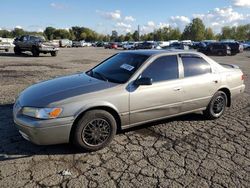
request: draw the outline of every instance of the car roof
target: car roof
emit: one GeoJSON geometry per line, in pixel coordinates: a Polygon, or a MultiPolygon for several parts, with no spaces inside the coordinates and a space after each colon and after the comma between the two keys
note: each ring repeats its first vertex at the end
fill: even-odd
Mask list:
{"type": "Polygon", "coordinates": [[[176,53],[176,54],[180,53],[193,54],[199,54],[196,52],[183,50],[169,49],[167,50],[133,50],[121,52],[122,53],[130,53],[134,54],[143,55],[151,56],[161,54],[171,54],[176,53]]]}

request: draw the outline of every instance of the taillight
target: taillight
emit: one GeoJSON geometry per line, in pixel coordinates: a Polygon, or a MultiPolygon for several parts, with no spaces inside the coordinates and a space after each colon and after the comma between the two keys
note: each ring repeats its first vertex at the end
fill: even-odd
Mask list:
{"type": "Polygon", "coordinates": [[[246,78],[247,77],[243,74],[242,73],[241,80],[245,80],[246,78]]]}

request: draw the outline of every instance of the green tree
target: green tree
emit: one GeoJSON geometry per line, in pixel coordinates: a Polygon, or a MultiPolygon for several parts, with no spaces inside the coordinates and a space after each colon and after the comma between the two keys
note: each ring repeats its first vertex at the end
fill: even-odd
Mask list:
{"type": "Polygon", "coordinates": [[[205,33],[205,39],[208,40],[214,40],[215,38],[215,36],[213,32],[212,28],[206,28],[205,33]]]}
{"type": "Polygon", "coordinates": [[[233,37],[232,28],[228,26],[226,26],[222,28],[222,30],[221,34],[220,39],[232,39],[233,37]]]}
{"type": "Polygon", "coordinates": [[[179,29],[180,28],[173,28],[175,29],[170,28],[168,35],[168,40],[180,40],[181,38],[181,33],[179,29]]]}
{"type": "Polygon", "coordinates": [[[132,35],[133,40],[135,41],[139,41],[139,34],[137,30],[136,29],[132,35]]]}
{"type": "Polygon", "coordinates": [[[70,34],[69,31],[68,31],[64,29],[56,29],[53,34],[55,39],[69,39],[70,38],[70,34]]]}
{"type": "Polygon", "coordinates": [[[44,34],[48,40],[53,40],[54,38],[54,31],[55,33],[56,29],[52,27],[46,27],[44,31],[44,34]]]}
{"type": "Polygon", "coordinates": [[[131,33],[130,32],[126,34],[124,40],[127,41],[133,41],[133,37],[131,33]]]}
{"type": "Polygon", "coordinates": [[[16,28],[12,31],[12,35],[13,37],[17,37],[25,34],[26,33],[23,29],[17,28],[16,28]]]}
{"type": "Polygon", "coordinates": [[[0,30],[0,37],[5,38],[9,38],[13,37],[12,33],[10,31],[6,30],[0,30]]]}
{"type": "Polygon", "coordinates": [[[200,41],[205,39],[205,26],[200,18],[194,18],[191,23],[186,26],[182,35],[182,39],[185,40],[200,41]]]}

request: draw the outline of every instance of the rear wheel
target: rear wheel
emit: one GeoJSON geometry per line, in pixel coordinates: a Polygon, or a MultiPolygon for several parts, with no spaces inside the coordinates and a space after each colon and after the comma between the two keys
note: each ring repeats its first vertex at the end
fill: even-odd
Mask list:
{"type": "Polygon", "coordinates": [[[57,51],[53,51],[52,53],[51,51],[51,56],[57,56],[57,51]]]}
{"type": "Polygon", "coordinates": [[[32,51],[31,51],[33,56],[36,57],[38,57],[40,53],[39,51],[36,47],[32,47],[32,51]]]}
{"type": "Polygon", "coordinates": [[[222,50],[221,52],[220,50],[218,53],[219,56],[222,56],[223,54],[222,50]]]}
{"type": "Polygon", "coordinates": [[[100,110],[93,110],[85,113],[85,114],[78,122],[75,129],[74,136],[74,144],[80,148],[86,150],[91,151],[95,151],[103,148],[109,144],[112,140],[114,137],[116,133],[117,127],[116,121],[112,115],[106,111],[100,110]]]}
{"type": "Polygon", "coordinates": [[[214,95],[206,109],[203,113],[208,119],[216,119],[220,117],[224,114],[226,108],[227,102],[227,95],[222,91],[217,91],[214,95]]]}

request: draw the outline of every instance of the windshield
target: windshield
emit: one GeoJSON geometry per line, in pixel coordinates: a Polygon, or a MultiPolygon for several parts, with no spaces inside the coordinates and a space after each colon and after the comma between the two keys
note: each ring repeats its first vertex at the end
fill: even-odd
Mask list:
{"type": "Polygon", "coordinates": [[[106,60],[102,63],[96,67],[87,72],[87,74],[98,79],[101,79],[107,81],[118,83],[123,83],[127,82],[130,78],[149,56],[145,55],[136,54],[130,53],[119,53],[106,60]]]}

